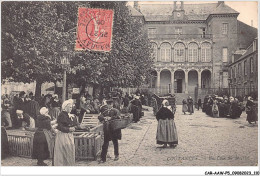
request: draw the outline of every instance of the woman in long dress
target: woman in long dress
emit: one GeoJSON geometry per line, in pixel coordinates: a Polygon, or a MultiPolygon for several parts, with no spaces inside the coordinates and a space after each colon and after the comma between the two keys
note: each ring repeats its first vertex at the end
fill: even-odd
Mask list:
{"type": "Polygon", "coordinates": [[[151,101],[151,105],[153,108],[153,113],[155,116],[158,111],[158,107],[156,98],[153,96],[152,95],[151,101]]]}
{"type": "Polygon", "coordinates": [[[193,112],[194,114],[193,102],[193,100],[190,95],[187,100],[188,111],[190,114],[190,116],[193,112]]]}
{"type": "Polygon", "coordinates": [[[256,125],[256,122],[258,119],[256,106],[254,102],[253,101],[252,96],[251,98],[249,95],[248,100],[246,104],[247,122],[248,120],[249,124],[252,124],[250,123],[255,122],[256,125]]]}
{"type": "Polygon", "coordinates": [[[214,100],[213,102],[212,111],[213,117],[218,118],[219,116],[219,109],[217,103],[218,103],[217,100],[214,100]]]}
{"type": "Polygon", "coordinates": [[[6,119],[2,117],[1,118],[1,158],[2,160],[9,156],[9,149],[8,138],[5,126],[8,126],[8,122],[7,119],[6,119]]]}
{"type": "Polygon", "coordinates": [[[230,111],[229,114],[230,112],[230,117],[234,119],[237,118],[239,118],[241,114],[241,109],[239,107],[238,100],[234,99],[236,98],[230,97],[230,103],[231,103],[230,107],[230,111]]]}
{"type": "Polygon", "coordinates": [[[185,115],[187,111],[188,113],[188,110],[187,101],[184,99],[183,98],[182,105],[183,103],[182,107],[182,111],[185,115]]]}
{"type": "Polygon", "coordinates": [[[160,144],[164,146],[162,147],[167,147],[167,144],[169,144],[171,148],[172,147],[176,146],[178,143],[178,139],[176,127],[174,121],[174,115],[172,112],[167,106],[169,106],[169,104],[168,100],[163,100],[162,105],[162,106],[156,115],[156,118],[158,122],[156,140],[157,140],[157,144],[160,144]]]}
{"type": "Polygon", "coordinates": [[[54,145],[55,133],[56,131],[54,130],[55,126],[56,120],[52,121],[50,115],[47,113],[49,112],[47,108],[46,107],[42,107],[40,110],[40,115],[38,115],[37,120],[37,125],[38,127],[34,135],[33,144],[32,158],[35,159],[37,159],[37,165],[40,166],[47,166],[47,164],[43,161],[49,158],[52,158],[53,154],[54,145]]]}
{"type": "Polygon", "coordinates": [[[73,133],[79,125],[76,117],[72,114],[70,114],[72,107],[74,103],[72,99],[68,100],[66,100],[62,105],[62,111],[60,114],[57,119],[58,126],[57,127],[58,131],[56,135],[54,151],[54,155],[53,164],[55,166],[74,166],[75,164],[75,149],[74,138],[73,133]]]}

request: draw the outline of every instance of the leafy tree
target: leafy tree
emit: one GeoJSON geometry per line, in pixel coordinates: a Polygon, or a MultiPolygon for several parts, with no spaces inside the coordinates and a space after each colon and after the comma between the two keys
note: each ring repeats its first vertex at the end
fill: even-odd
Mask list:
{"type": "MultiPolygon", "coordinates": [[[[85,52],[85,57],[83,56],[78,60],[83,66],[83,71],[77,71],[77,77],[80,72],[82,76],[83,75],[89,75],[88,83],[93,82],[97,83],[103,87],[120,86],[136,86],[141,85],[145,78],[148,74],[152,65],[151,48],[149,40],[141,22],[133,20],[129,13],[128,9],[125,2],[93,2],[93,1],[89,3],[90,7],[94,8],[113,9],[114,13],[112,48],[111,52],[107,53],[85,52]],[[91,57],[91,60],[87,59],[91,57]]],[[[77,63],[76,67],[79,68],[77,63]]]]}
{"type": "Polygon", "coordinates": [[[84,86],[87,84],[99,85],[103,87],[118,86],[139,86],[144,80],[151,67],[152,63],[150,45],[141,23],[132,19],[126,6],[126,2],[38,2],[2,2],[2,59],[1,63],[2,69],[2,84],[5,80],[28,83],[36,80],[36,95],[40,96],[40,87],[43,82],[56,81],[62,79],[62,67],[60,60],[63,46],[67,46],[71,61],[71,66],[68,71],[68,83],[76,83],[84,86]],[[76,37],[77,15],[78,7],[84,7],[114,9],[113,37],[112,48],[111,52],[104,53],[100,52],[83,51],[79,52],[74,51],[76,37]]]}
{"type": "Polygon", "coordinates": [[[2,83],[6,78],[10,81],[29,83],[35,81],[36,81],[36,95],[40,96],[41,84],[46,81],[50,82],[62,78],[61,65],[59,59],[59,54],[61,51],[62,45],[66,44],[71,36],[66,30],[69,28],[74,27],[74,23],[70,22],[62,13],[62,6],[65,5],[61,2],[2,2],[2,43],[3,41],[2,50],[2,83]]]}

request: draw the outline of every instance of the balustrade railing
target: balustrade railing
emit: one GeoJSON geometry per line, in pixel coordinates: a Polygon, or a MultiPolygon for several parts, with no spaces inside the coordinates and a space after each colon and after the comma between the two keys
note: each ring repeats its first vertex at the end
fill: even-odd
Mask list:
{"type": "Polygon", "coordinates": [[[148,38],[149,37],[151,39],[156,39],[154,38],[161,39],[212,39],[212,34],[149,34],[148,38]]]}

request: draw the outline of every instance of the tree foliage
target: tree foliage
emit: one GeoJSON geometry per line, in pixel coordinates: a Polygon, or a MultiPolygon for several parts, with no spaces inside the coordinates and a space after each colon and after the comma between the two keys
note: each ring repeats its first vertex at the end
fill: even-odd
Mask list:
{"type": "MultiPolygon", "coordinates": [[[[62,70],[60,62],[60,54],[63,45],[70,41],[71,34],[70,34],[69,29],[74,27],[75,23],[73,18],[68,18],[70,14],[69,12],[66,18],[66,12],[62,11],[64,6],[63,2],[3,2],[2,5],[2,59],[1,63],[2,69],[2,83],[6,80],[11,81],[28,83],[36,81],[36,96],[40,96],[41,84],[44,82],[49,82],[58,80],[62,78],[62,70]]],[[[76,8],[76,4],[70,8],[76,8]]]]}
{"type": "Polygon", "coordinates": [[[62,77],[62,66],[60,62],[62,51],[62,46],[66,45],[68,48],[68,54],[70,58],[70,67],[68,70],[68,82],[80,84],[83,83],[94,83],[103,86],[137,86],[141,84],[152,66],[151,47],[146,33],[141,22],[133,19],[130,15],[125,2],[119,2],[115,1],[105,2],[38,2],[2,2],[2,59],[1,63],[2,69],[2,82],[6,79],[12,81],[28,83],[35,81],[40,83],[60,80],[62,77]],[[79,52],[74,51],[76,37],[77,15],[77,8],[81,7],[96,8],[113,9],[114,13],[112,45],[112,51],[105,53],[101,52],[83,51],[79,52]]]}

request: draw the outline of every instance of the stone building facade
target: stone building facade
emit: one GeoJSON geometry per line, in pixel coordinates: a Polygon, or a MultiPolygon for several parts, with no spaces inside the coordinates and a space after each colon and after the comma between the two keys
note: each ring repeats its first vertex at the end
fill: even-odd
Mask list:
{"type": "Polygon", "coordinates": [[[154,88],[156,93],[160,94],[173,93],[189,95],[193,95],[196,87],[200,90],[207,89],[217,89],[228,88],[228,68],[233,52],[239,48],[238,27],[238,22],[237,18],[239,13],[228,6],[222,1],[216,3],[196,4],[188,4],[188,2],[177,2],[175,0],[173,4],[141,4],[134,1],[134,7],[130,9],[131,15],[142,20],[147,31],[148,35],[153,48],[154,58],[154,70],[151,74],[155,77],[151,82],[151,87],[154,88]]]}
{"type": "Polygon", "coordinates": [[[254,96],[254,98],[256,98],[258,89],[258,41],[256,37],[255,39],[251,44],[246,50],[240,50],[235,52],[232,57],[231,63],[229,66],[229,82],[230,92],[232,96],[239,96],[243,97],[249,95],[254,96]]]}

